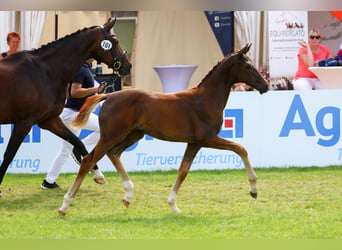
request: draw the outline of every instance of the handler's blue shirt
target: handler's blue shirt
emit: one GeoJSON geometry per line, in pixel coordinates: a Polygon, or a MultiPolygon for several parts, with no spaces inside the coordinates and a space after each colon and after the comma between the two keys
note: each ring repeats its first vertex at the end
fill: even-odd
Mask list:
{"type": "Polygon", "coordinates": [[[87,63],[84,63],[80,69],[76,74],[72,80],[69,87],[69,96],[65,105],[65,107],[75,110],[79,111],[81,107],[84,103],[86,99],[89,96],[82,98],[72,98],[71,95],[71,85],[74,83],[80,83],[82,84],[82,88],[89,88],[94,87],[94,79],[89,66],[87,63]]]}

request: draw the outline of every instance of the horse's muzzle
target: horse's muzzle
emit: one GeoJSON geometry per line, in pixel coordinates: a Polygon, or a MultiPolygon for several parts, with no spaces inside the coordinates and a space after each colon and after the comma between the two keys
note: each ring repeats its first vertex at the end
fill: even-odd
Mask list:
{"type": "Polygon", "coordinates": [[[129,75],[131,71],[132,66],[133,65],[129,63],[129,64],[126,65],[122,67],[121,68],[119,71],[120,74],[123,75],[129,75]]]}
{"type": "Polygon", "coordinates": [[[267,92],[269,88],[268,85],[269,84],[265,85],[265,87],[259,90],[259,93],[262,94],[267,92]]]}

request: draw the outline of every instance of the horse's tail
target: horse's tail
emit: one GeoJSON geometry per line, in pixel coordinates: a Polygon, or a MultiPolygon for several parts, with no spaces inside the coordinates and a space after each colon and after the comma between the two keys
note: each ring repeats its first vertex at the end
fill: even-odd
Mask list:
{"type": "Polygon", "coordinates": [[[79,129],[85,126],[88,120],[90,115],[99,103],[100,102],[105,99],[106,99],[109,94],[98,94],[96,95],[95,95],[88,97],[83,105],[80,110],[78,114],[74,119],[71,124],[71,127],[75,129],[79,129]]]}

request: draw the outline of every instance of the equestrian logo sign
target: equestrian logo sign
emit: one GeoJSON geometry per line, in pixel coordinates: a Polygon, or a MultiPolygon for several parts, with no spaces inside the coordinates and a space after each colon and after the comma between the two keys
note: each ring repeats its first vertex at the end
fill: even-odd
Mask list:
{"type": "Polygon", "coordinates": [[[340,138],[340,108],[332,106],[324,106],[320,108],[317,112],[314,123],[310,119],[306,109],[300,95],[296,94],[293,99],[283,125],[281,129],[279,137],[289,137],[291,131],[298,130],[302,130],[307,137],[312,137],[316,136],[314,126],[315,124],[318,134],[323,137],[318,139],[317,144],[324,147],[330,147],[335,145],[339,142],[340,138]]]}
{"type": "Polygon", "coordinates": [[[221,129],[220,133],[218,134],[220,137],[227,138],[243,138],[243,109],[225,109],[224,111],[222,128],[221,129]]]}
{"type": "MultiPolygon", "coordinates": [[[[34,125],[31,130],[29,134],[24,138],[23,143],[40,143],[41,141],[41,130],[39,126],[38,125],[34,125]]],[[[0,124],[0,144],[4,143],[5,139],[2,134],[2,127],[0,124]]],[[[11,124],[11,131],[13,131],[14,126],[15,125],[11,124]]],[[[7,137],[6,139],[8,139],[7,137]]]]}

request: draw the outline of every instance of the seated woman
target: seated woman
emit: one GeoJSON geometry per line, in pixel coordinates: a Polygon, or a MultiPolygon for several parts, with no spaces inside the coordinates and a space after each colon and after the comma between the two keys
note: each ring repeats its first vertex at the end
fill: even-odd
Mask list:
{"type": "Polygon", "coordinates": [[[295,76],[293,84],[295,90],[303,90],[322,89],[322,84],[316,75],[308,69],[308,68],[316,65],[319,60],[325,59],[334,57],[330,50],[325,46],[320,43],[322,39],[320,30],[314,29],[309,32],[309,42],[307,43],[304,41],[300,42],[301,47],[298,52],[298,67],[295,76]]]}

